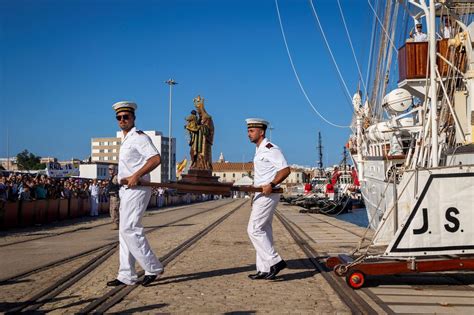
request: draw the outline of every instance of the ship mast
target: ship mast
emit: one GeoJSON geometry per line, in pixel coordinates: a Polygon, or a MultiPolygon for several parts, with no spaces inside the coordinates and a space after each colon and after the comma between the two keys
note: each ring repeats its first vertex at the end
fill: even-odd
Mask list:
{"type": "Polygon", "coordinates": [[[344,166],[343,167],[344,172],[347,168],[347,155],[348,157],[347,151],[345,145],[343,148],[343,156],[342,163],[340,163],[344,166]]]}
{"type": "Polygon", "coordinates": [[[430,0],[429,7],[429,15],[427,15],[429,18],[429,34],[428,32],[429,40],[430,62],[430,102],[431,106],[430,110],[431,122],[431,144],[432,150],[431,154],[432,158],[432,167],[438,167],[438,131],[437,102],[437,93],[436,70],[436,51],[437,53],[436,44],[435,14],[435,5],[434,0],[430,0]]]}
{"type": "Polygon", "coordinates": [[[319,159],[318,166],[321,171],[322,171],[323,167],[323,153],[322,148],[323,150],[321,134],[322,133],[318,132],[318,147],[317,147],[319,154],[319,159]]]}

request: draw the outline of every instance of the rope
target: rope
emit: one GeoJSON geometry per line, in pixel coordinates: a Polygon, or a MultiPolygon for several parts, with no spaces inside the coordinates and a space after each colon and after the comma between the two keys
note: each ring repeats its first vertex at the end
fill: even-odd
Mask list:
{"type": "Polygon", "coordinates": [[[383,26],[383,25],[378,16],[370,1],[371,0],[368,0],[368,3],[370,7],[374,13],[374,15],[379,23],[381,27],[389,41],[392,47],[395,51],[395,52],[398,57],[398,51],[392,41],[386,30],[383,26]]]}
{"type": "MultiPolygon", "coordinates": [[[[389,217],[394,209],[395,207],[395,203],[399,201],[398,200],[403,194],[408,186],[408,184],[410,184],[412,179],[416,172],[413,172],[409,178],[408,179],[405,185],[399,194],[397,194],[396,198],[394,201],[394,203],[388,212],[386,211],[384,212],[383,217],[389,217]]],[[[386,224],[387,220],[382,220],[379,224],[376,231],[372,237],[371,241],[371,245],[369,245],[369,248],[368,246],[364,255],[367,255],[369,250],[375,239],[378,235],[384,225],[386,224]]],[[[364,233],[362,237],[358,247],[353,253],[354,253],[358,252],[361,248],[363,240],[366,239],[366,236],[370,226],[370,223],[369,226],[364,233]]],[[[390,183],[388,182],[383,193],[384,197],[390,183]]],[[[379,203],[378,202],[379,206],[383,198],[380,198],[379,203]]],[[[394,181],[393,185],[397,185],[395,181],[394,181]]],[[[394,180],[395,180],[395,176],[394,175],[394,180]]]]}
{"type": "Polygon", "coordinates": [[[339,78],[343,85],[346,93],[349,99],[351,99],[351,96],[347,86],[337,63],[330,47],[324,31],[320,22],[319,17],[317,13],[313,3],[312,0],[309,0],[313,13],[315,17],[320,30],[327,48],[334,64],[336,69],[339,76],[339,78]]]}
{"type": "MultiPolygon", "coordinates": [[[[369,52],[369,58],[367,63],[366,82],[369,83],[369,80],[371,72],[372,60],[373,50],[376,32],[375,28],[376,24],[376,20],[374,15],[374,17],[372,27],[371,40],[369,52]]],[[[364,94],[367,100],[367,96],[368,98],[367,87],[364,94]]]]}
{"type": "Polygon", "coordinates": [[[324,117],[315,107],[309,98],[302,84],[298,74],[295,67],[287,42],[283,26],[281,19],[279,7],[278,2],[278,0],[275,0],[276,7],[280,28],[289,60],[292,68],[296,79],[302,92],[306,99],[309,104],[316,114],[324,121],[330,125],[340,128],[348,128],[351,126],[344,125],[340,125],[333,123],[324,117]]]}
{"type": "Polygon", "coordinates": [[[355,52],[351,39],[346,23],[340,2],[341,1],[337,0],[341,16],[344,26],[348,39],[352,52],[357,68],[359,75],[361,81],[364,88],[364,91],[368,91],[367,90],[366,84],[363,78],[361,71],[355,52]]]}

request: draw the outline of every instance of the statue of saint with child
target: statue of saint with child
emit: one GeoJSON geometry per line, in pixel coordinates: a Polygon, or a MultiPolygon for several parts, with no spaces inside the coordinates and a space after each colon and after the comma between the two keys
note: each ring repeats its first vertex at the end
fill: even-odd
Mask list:
{"type": "Polygon", "coordinates": [[[214,135],[214,127],[212,118],[206,111],[204,107],[204,99],[199,96],[193,99],[196,110],[192,110],[190,115],[186,117],[186,123],[185,128],[188,132],[189,136],[190,154],[190,162],[191,160],[190,170],[212,171],[212,147],[214,135]]]}

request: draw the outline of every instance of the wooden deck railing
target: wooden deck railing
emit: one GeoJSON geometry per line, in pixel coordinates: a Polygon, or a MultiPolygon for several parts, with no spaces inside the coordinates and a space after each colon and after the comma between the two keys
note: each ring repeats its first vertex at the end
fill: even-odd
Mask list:
{"type": "MultiPolygon", "coordinates": [[[[426,78],[429,71],[428,52],[428,42],[406,42],[399,50],[398,58],[399,70],[399,82],[409,79],[419,79],[426,78]]],[[[465,63],[464,53],[450,48],[448,45],[448,39],[445,39],[437,41],[437,52],[439,53],[448,60],[453,60],[453,63],[463,71],[465,63]]],[[[441,76],[445,76],[448,75],[449,65],[439,57],[437,57],[437,63],[441,76]]]]}

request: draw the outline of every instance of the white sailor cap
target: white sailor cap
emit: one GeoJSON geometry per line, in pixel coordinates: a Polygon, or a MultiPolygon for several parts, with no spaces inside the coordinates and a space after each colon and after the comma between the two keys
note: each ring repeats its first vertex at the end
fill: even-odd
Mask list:
{"type": "Polygon", "coordinates": [[[422,25],[421,21],[418,19],[414,19],[414,22],[415,26],[418,25],[422,25]]]}
{"type": "Polygon", "coordinates": [[[114,104],[113,104],[112,108],[114,109],[116,113],[120,113],[121,112],[126,111],[134,113],[137,108],[137,107],[136,103],[127,101],[121,101],[114,104]]]}
{"type": "Polygon", "coordinates": [[[260,128],[266,130],[269,124],[269,122],[263,119],[257,118],[248,118],[247,120],[246,118],[247,128],[260,128]]]}

